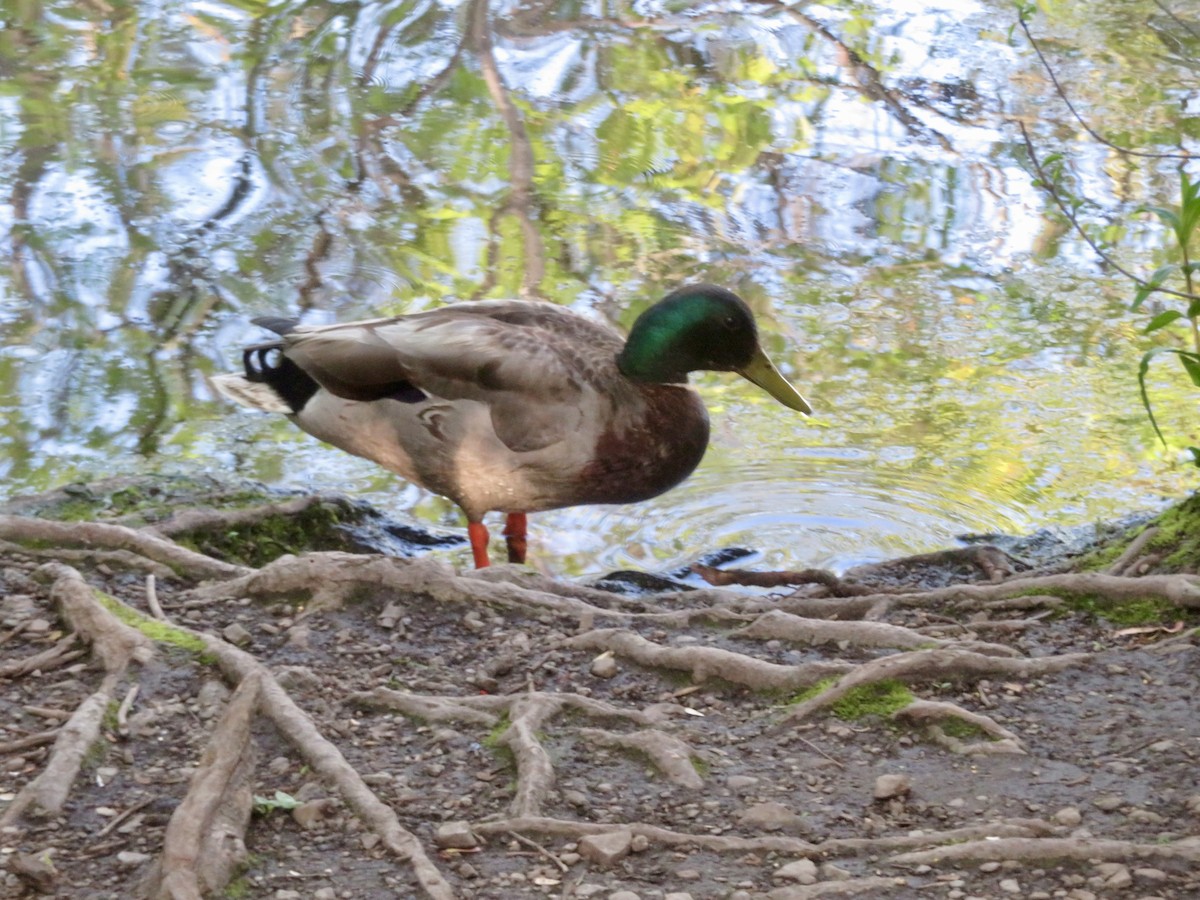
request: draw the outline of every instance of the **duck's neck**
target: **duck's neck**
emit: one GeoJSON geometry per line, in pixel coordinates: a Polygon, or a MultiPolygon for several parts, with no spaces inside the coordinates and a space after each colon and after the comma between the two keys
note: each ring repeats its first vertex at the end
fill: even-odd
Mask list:
{"type": "Polygon", "coordinates": [[[635,321],[625,345],[617,357],[617,367],[625,377],[637,382],[652,383],[686,383],[688,372],[699,366],[690,364],[690,356],[680,337],[687,332],[697,314],[696,304],[681,303],[670,298],[648,309],[635,321]]]}
{"type": "Polygon", "coordinates": [[[618,370],[631,381],[642,383],[667,384],[684,383],[688,382],[688,373],[680,370],[669,357],[630,353],[628,344],[616,358],[618,370]]]}

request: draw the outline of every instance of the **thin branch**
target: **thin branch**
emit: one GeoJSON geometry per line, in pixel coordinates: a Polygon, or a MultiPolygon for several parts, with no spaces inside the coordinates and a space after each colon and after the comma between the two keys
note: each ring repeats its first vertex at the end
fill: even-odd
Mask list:
{"type": "Polygon", "coordinates": [[[1180,27],[1190,33],[1200,41],[1200,30],[1195,27],[1190,23],[1182,19],[1170,9],[1160,0],[1154,0],[1155,3],[1163,13],[1173,21],[1180,27]]]}
{"type": "Polygon", "coordinates": [[[1031,139],[1023,123],[1018,123],[1029,155],[1030,162],[1036,175],[1063,214],[1096,255],[1120,274],[1135,283],[1137,287],[1186,299],[1190,301],[1200,299],[1198,295],[1180,291],[1153,284],[1121,266],[1090,237],[1057,191],[1054,180],[1046,172],[1038,158],[1031,139]]]}
{"type": "Polygon", "coordinates": [[[1018,21],[1027,39],[1047,72],[1056,92],[1083,129],[1093,140],[1124,155],[1156,159],[1175,159],[1192,160],[1194,155],[1186,152],[1178,153],[1161,153],[1135,150],[1118,146],[1102,136],[1092,128],[1072,103],[1058,79],[1053,69],[1034,38],[1024,17],[1019,17],[1018,21]]]}

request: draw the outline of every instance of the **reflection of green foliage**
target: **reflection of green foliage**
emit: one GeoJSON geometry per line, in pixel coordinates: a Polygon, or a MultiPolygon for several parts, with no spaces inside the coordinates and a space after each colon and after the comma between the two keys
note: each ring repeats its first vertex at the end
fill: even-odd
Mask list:
{"type": "MultiPolygon", "coordinates": [[[[236,365],[237,320],[301,309],[349,319],[514,292],[590,306],[623,325],[666,289],[689,277],[733,284],[754,303],[773,351],[798,372],[819,368],[819,400],[836,434],[757,415],[736,421],[737,440],[799,450],[836,440],[868,456],[897,449],[909,455],[884,476],[903,483],[928,476],[999,506],[1030,504],[1044,511],[1141,473],[1149,425],[1123,413],[1120,396],[1139,347],[1106,278],[1055,270],[1063,248],[1039,235],[1035,266],[1000,275],[997,266],[946,262],[972,256],[965,229],[1008,152],[1000,143],[990,158],[841,145],[845,115],[857,96],[869,116],[892,115],[842,59],[874,67],[886,87],[907,91],[904,60],[890,56],[875,4],[840,0],[827,35],[801,21],[802,10],[759,4],[715,15],[680,0],[652,24],[629,2],[614,4],[600,24],[579,3],[553,6],[554,33],[505,34],[509,21],[494,21],[498,48],[511,41],[501,76],[534,158],[527,219],[542,248],[544,278],[526,286],[535,251],[512,207],[515,139],[468,38],[463,5],[301,3],[237,0],[168,17],[135,0],[48,6],[0,1],[0,157],[13,223],[0,288],[6,298],[3,342],[32,349],[31,357],[0,356],[0,465],[0,479],[18,490],[45,488],[119,466],[228,466],[273,481],[303,470],[323,453],[286,422],[236,415],[210,399],[201,376],[236,365]],[[578,44],[560,82],[543,89],[523,77],[562,36],[578,44]],[[1047,348],[1061,351],[1069,378],[1047,368],[1016,374],[1013,366],[1047,348]],[[1005,411],[1032,398],[1050,411],[1029,428],[1005,411]],[[217,216],[233,196],[243,159],[250,168],[249,200],[217,216]],[[805,32],[781,54],[776,36],[786,28],[805,32]],[[1076,447],[1089,456],[1074,466],[1059,458],[1076,447]]],[[[1086,65],[1120,75],[1074,85],[1119,143],[1171,143],[1200,129],[1200,117],[1159,103],[1186,90],[1149,31],[1132,35],[1082,1],[1042,5],[1086,65]]],[[[1166,434],[1186,431],[1188,391],[1154,387],[1166,434]]],[[[382,492],[391,479],[345,461],[346,480],[382,492]]],[[[1132,166],[1112,182],[1154,187],[1161,174],[1132,166]]],[[[292,535],[269,535],[254,548],[265,554],[292,545],[292,535]]],[[[441,501],[426,501],[423,518],[452,520],[441,501]]],[[[705,390],[738,411],[717,379],[703,379],[705,390]]],[[[1038,102],[1036,78],[1013,88],[1038,102]]],[[[709,461],[735,456],[716,440],[709,461]]],[[[221,539],[236,554],[246,534],[221,539]]]]}

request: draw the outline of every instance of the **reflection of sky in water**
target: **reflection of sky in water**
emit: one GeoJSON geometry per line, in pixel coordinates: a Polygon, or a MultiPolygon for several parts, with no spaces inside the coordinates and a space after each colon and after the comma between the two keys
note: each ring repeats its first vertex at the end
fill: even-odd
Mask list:
{"type": "MultiPolygon", "coordinates": [[[[493,57],[536,161],[530,219],[543,245],[546,293],[557,302],[612,320],[687,276],[733,283],[757,305],[772,352],[818,408],[814,421],[786,413],[727,377],[701,378],[713,416],[714,444],[701,470],[680,489],[643,505],[558,511],[534,517],[534,545],[569,571],[672,566],[718,544],[760,546],[764,564],[835,566],[942,546],[964,531],[1018,530],[1132,510],[1187,482],[1149,444],[1132,377],[1142,340],[1122,310],[1128,287],[1104,279],[1090,248],[1054,231],[1007,118],[1035,112],[1041,134],[1077,133],[1020,42],[1005,42],[1010,19],[977,3],[881,2],[865,6],[798,8],[883,69],[883,83],[916,123],[910,128],[851,71],[843,48],[778,10],[637,5],[644,29],[612,24],[521,31],[519,5],[494,7],[493,57]]],[[[135,77],[103,82],[94,70],[107,45],[91,43],[86,22],[64,23],[57,84],[42,73],[0,98],[0,174],[11,186],[32,179],[24,214],[16,188],[0,199],[0,235],[13,260],[0,276],[0,399],[6,438],[21,449],[0,463],[11,491],[142,466],[251,476],[288,486],[359,492],[396,513],[448,528],[462,525],[450,505],[276,423],[211,402],[202,376],[237,365],[240,347],[263,337],[249,316],[301,312],[311,322],[419,309],[470,296],[491,277],[490,294],[519,292],[528,252],[510,208],[514,140],[468,46],[448,81],[410,108],[412,97],[451,65],[467,24],[466,6],[430,2],[280,9],[275,32],[235,7],[203,1],[181,14],[137,6],[156,23],[128,53],[135,77]],[[73,115],[69,143],[40,158],[29,137],[37,106],[29,97],[73,115]],[[144,430],[160,421],[157,455],[138,456],[144,430]],[[245,43],[255,29],[278,42],[263,54],[245,43]]],[[[1076,139],[1068,147],[1081,190],[1102,209],[1120,211],[1153,198],[1163,183],[1150,168],[1116,178],[1110,151],[1076,139]]],[[[1124,236],[1121,251],[1141,265],[1162,245],[1161,225],[1150,220],[1124,236]]],[[[1152,371],[1156,392],[1179,392],[1163,370],[1152,371]]],[[[1170,424],[1186,439],[1188,405],[1170,424]]],[[[1122,126],[1119,108],[1104,111],[1112,128],[1122,126]]]]}

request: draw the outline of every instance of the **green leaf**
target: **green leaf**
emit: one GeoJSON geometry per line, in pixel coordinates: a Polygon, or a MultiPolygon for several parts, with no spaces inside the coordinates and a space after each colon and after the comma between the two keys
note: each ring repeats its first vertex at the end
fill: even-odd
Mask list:
{"type": "Polygon", "coordinates": [[[1143,406],[1153,428],[1161,443],[1166,447],[1166,442],[1152,410],[1148,395],[1145,379],[1152,359],[1162,348],[1155,348],[1145,353],[1139,364],[1138,376],[1139,390],[1143,406]]]}
{"type": "Polygon", "coordinates": [[[1178,267],[1172,264],[1163,266],[1156,270],[1146,282],[1139,288],[1131,305],[1131,311],[1137,311],[1148,296],[1158,288],[1170,274],[1178,267]]]}
{"type": "Polygon", "coordinates": [[[1144,207],[1145,211],[1150,212],[1156,215],[1166,224],[1178,233],[1180,226],[1180,220],[1178,215],[1175,211],[1161,207],[1144,207]]]}
{"type": "Polygon", "coordinates": [[[1181,363],[1191,379],[1194,386],[1200,387],[1200,355],[1193,353],[1180,352],[1178,355],[1181,363]]]}
{"type": "Polygon", "coordinates": [[[1177,310],[1168,310],[1153,317],[1142,331],[1147,334],[1160,329],[1185,316],[1177,310]]]}
{"type": "Polygon", "coordinates": [[[253,795],[254,810],[261,815],[265,815],[277,809],[290,810],[300,806],[299,801],[290,795],[277,790],[272,798],[268,798],[258,795],[253,795]]]}
{"type": "Polygon", "coordinates": [[[1161,443],[1167,447],[1167,443],[1154,415],[1148,395],[1146,380],[1150,363],[1154,357],[1163,353],[1170,353],[1179,357],[1194,385],[1200,387],[1200,354],[1194,352],[1178,350],[1174,348],[1158,347],[1146,352],[1140,361],[1138,375],[1139,391],[1143,406],[1146,411],[1151,424],[1161,443]]]}

